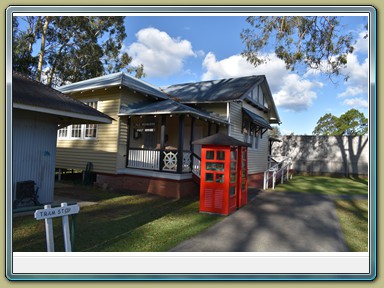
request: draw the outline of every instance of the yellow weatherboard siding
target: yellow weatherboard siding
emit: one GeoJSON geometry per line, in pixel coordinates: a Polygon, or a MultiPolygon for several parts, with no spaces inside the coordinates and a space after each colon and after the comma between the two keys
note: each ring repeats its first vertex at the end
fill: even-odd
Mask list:
{"type": "Polygon", "coordinates": [[[121,90],[118,88],[111,88],[107,90],[103,89],[81,93],[70,94],[70,96],[81,101],[98,101],[98,110],[110,116],[115,120],[110,124],[98,124],[96,139],[74,140],[58,139],[57,144],[57,148],[56,167],[70,169],[85,169],[88,162],[93,162],[93,171],[108,173],[116,173],[116,165],[118,134],[119,120],[117,115],[120,108],[120,100],[121,90]]]}

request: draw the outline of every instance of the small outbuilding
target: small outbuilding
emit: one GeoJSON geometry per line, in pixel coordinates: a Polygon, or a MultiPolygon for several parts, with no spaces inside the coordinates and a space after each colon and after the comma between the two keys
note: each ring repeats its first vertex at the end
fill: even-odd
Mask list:
{"type": "Polygon", "coordinates": [[[222,133],[218,133],[193,142],[194,145],[201,145],[201,166],[200,189],[200,212],[206,212],[227,215],[235,211],[239,208],[247,204],[248,192],[247,175],[248,177],[247,151],[249,144],[238,140],[222,133]]]}
{"type": "Polygon", "coordinates": [[[31,195],[23,195],[31,189],[38,191],[37,196],[38,203],[44,204],[53,202],[54,198],[54,181],[55,173],[57,130],[72,124],[86,124],[90,125],[105,124],[111,123],[113,119],[91,107],[58,91],[13,71],[12,84],[12,195],[13,203],[21,204],[22,197],[31,195]]]}

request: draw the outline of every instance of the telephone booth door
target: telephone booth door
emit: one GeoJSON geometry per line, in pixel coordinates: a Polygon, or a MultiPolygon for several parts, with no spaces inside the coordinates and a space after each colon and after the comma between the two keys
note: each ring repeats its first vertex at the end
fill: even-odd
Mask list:
{"type": "Polygon", "coordinates": [[[238,163],[237,165],[238,157],[238,148],[236,147],[231,147],[230,152],[230,173],[229,194],[229,213],[230,213],[234,212],[237,208],[238,202],[237,204],[238,198],[238,176],[237,178],[238,172],[238,163]]]}
{"type": "Polygon", "coordinates": [[[248,199],[248,186],[247,182],[248,174],[248,168],[247,161],[248,157],[247,152],[247,147],[239,147],[238,156],[238,194],[237,207],[239,208],[243,206],[247,205],[248,199]]]}
{"type": "Polygon", "coordinates": [[[229,213],[228,206],[228,200],[229,188],[228,184],[229,172],[229,161],[230,157],[229,153],[229,149],[224,146],[202,146],[201,171],[200,204],[200,211],[227,215],[229,213]]]}

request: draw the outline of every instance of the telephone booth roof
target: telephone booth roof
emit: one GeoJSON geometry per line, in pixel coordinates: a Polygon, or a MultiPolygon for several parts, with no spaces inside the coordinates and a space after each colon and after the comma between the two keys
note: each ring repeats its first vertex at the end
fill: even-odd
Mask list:
{"type": "Polygon", "coordinates": [[[218,133],[198,140],[193,141],[192,144],[197,145],[211,145],[230,146],[243,146],[250,147],[250,144],[246,143],[247,142],[240,141],[234,138],[222,133],[218,133]]]}

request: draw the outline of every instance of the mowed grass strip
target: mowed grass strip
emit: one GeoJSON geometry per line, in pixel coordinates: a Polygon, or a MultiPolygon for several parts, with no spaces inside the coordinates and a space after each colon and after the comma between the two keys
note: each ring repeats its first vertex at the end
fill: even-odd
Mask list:
{"type": "MultiPolygon", "coordinates": [[[[76,215],[75,252],[90,251],[94,252],[107,251],[125,252],[136,251],[140,252],[153,251],[167,251],[178,243],[191,237],[223,219],[223,217],[199,213],[199,203],[197,198],[174,200],[146,194],[141,195],[119,196],[98,202],[98,204],[81,208],[80,213],[76,215]]],[[[31,216],[13,217],[13,251],[46,252],[44,220],[38,221],[31,216]]],[[[55,251],[64,251],[61,219],[54,218],[55,251]]]]}
{"type": "Polygon", "coordinates": [[[340,195],[346,196],[347,195],[368,195],[368,180],[364,178],[343,178],[320,176],[303,176],[299,175],[293,177],[290,181],[283,184],[278,184],[274,191],[289,192],[294,192],[313,193],[331,195],[339,196],[340,195]]]}
{"type": "Polygon", "coordinates": [[[337,200],[335,202],[337,209],[337,213],[343,232],[345,236],[345,240],[351,252],[368,252],[368,200],[337,200]]]}

